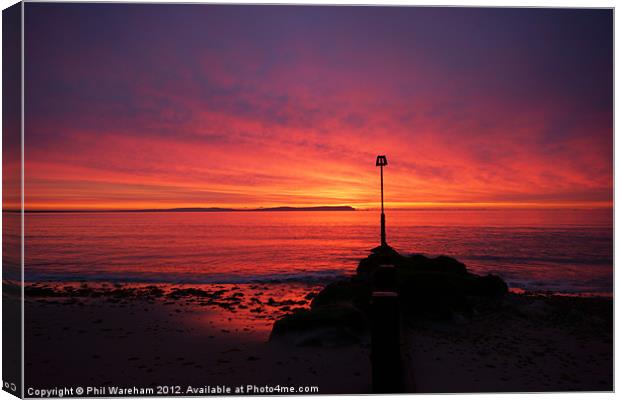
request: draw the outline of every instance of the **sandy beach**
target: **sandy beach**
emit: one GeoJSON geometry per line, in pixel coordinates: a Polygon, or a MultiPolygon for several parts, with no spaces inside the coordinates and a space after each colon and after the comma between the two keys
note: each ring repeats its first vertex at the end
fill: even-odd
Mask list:
{"type": "MultiPolygon", "coordinates": [[[[81,295],[65,298],[66,290],[61,288],[49,289],[43,296],[28,298],[26,305],[26,362],[27,366],[26,387],[47,387],[60,385],[150,387],[161,385],[180,385],[183,391],[189,385],[199,387],[223,385],[290,386],[317,386],[319,393],[361,393],[369,391],[369,369],[367,349],[358,347],[332,348],[297,347],[267,342],[273,320],[285,305],[276,305],[266,295],[280,294],[279,303],[287,303],[287,297],[301,289],[288,286],[266,292],[264,286],[214,285],[210,288],[193,289],[215,292],[224,290],[233,297],[249,297],[234,306],[206,305],[204,296],[190,295],[174,299],[170,295],[154,296],[142,293],[134,295],[121,288],[99,288],[96,296],[91,289],[82,290],[81,295]]],[[[156,286],[168,292],[172,287],[156,286]]],[[[307,286],[304,295],[313,291],[307,286]]]]}
{"type": "MultiPolygon", "coordinates": [[[[273,321],[296,307],[305,308],[319,288],[301,285],[205,285],[198,287],[177,285],[41,284],[28,285],[26,304],[26,388],[43,388],[61,386],[106,386],[137,387],[178,386],[185,392],[189,386],[210,390],[218,385],[239,386],[255,385],[257,394],[264,385],[318,388],[318,393],[370,393],[369,339],[364,338],[358,343],[334,346],[305,346],[290,342],[268,341],[273,321]]],[[[510,293],[499,303],[477,303],[474,316],[457,315],[450,321],[403,321],[403,354],[406,390],[414,392],[444,392],[612,390],[612,299],[530,295],[510,293]]]]}
{"type": "Polygon", "coordinates": [[[409,322],[404,341],[404,356],[409,367],[408,376],[412,391],[433,393],[496,392],[592,391],[611,391],[613,387],[613,315],[611,299],[508,294],[501,304],[489,307],[479,306],[477,315],[470,318],[458,315],[449,323],[429,323],[409,322]]]}

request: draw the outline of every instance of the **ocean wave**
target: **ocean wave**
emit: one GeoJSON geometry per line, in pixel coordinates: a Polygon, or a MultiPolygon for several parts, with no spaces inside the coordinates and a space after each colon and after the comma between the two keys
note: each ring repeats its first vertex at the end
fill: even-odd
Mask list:
{"type": "Polygon", "coordinates": [[[340,270],[322,270],[320,271],[310,271],[286,273],[243,275],[223,275],[219,274],[209,275],[187,275],[169,274],[143,275],[99,274],[84,275],[66,274],[27,274],[25,282],[104,282],[127,283],[163,283],[186,284],[233,284],[256,283],[291,283],[314,284],[326,284],[351,275],[340,270]]]}

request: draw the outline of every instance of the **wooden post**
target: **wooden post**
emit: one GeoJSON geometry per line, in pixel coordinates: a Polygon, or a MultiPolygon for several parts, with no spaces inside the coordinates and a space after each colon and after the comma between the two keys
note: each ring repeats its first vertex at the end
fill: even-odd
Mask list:
{"type": "Polygon", "coordinates": [[[385,215],[382,211],[381,216],[381,246],[386,247],[387,245],[386,236],[385,219],[385,215]]]}
{"type": "Polygon", "coordinates": [[[378,155],[376,159],[376,166],[380,167],[381,189],[381,247],[387,247],[386,234],[385,224],[384,203],[383,180],[383,167],[388,165],[387,158],[385,155],[378,155]]]}
{"type": "Polygon", "coordinates": [[[398,302],[396,271],[396,266],[390,265],[380,265],[374,275],[374,290],[372,294],[371,305],[371,356],[373,393],[399,393],[403,391],[403,377],[400,346],[400,312],[398,302]]]}
{"type": "Polygon", "coordinates": [[[384,206],[384,200],[383,179],[383,166],[382,164],[380,168],[381,174],[381,246],[387,246],[386,235],[385,221],[384,206]]]}
{"type": "Polygon", "coordinates": [[[372,376],[372,388],[374,393],[399,393],[403,391],[403,381],[400,348],[400,315],[398,307],[398,296],[396,292],[374,291],[372,295],[372,302],[371,352],[372,376]]]}

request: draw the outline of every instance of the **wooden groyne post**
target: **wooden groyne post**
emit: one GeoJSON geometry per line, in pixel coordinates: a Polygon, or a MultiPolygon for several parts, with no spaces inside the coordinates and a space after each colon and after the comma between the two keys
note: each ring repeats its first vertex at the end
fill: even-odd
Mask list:
{"type": "Polygon", "coordinates": [[[399,393],[403,391],[403,375],[400,342],[400,314],[398,296],[396,288],[396,267],[392,265],[380,265],[375,273],[374,280],[374,288],[371,299],[371,356],[372,378],[372,389],[374,393],[399,393]]]}
{"type": "Polygon", "coordinates": [[[386,235],[385,221],[384,204],[383,178],[383,167],[388,165],[387,159],[385,155],[378,155],[376,159],[376,166],[380,167],[381,196],[381,246],[385,247],[387,246],[386,235]]]}

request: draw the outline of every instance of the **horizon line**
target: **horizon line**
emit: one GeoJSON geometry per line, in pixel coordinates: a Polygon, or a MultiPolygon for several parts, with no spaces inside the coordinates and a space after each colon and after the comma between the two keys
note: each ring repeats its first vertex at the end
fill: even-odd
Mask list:
{"type": "MultiPolygon", "coordinates": [[[[298,211],[379,211],[381,207],[356,207],[348,205],[322,205],[318,206],[288,206],[254,207],[241,208],[216,206],[212,207],[183,207],[161,208],[140,208],[132,209],[128,208],[118,209],[34,209],[3,209],[2,212],[17,213],[21,212],[28,213],[81,213],[146,212],[275,212],[298,211]]],[[[424,203],[417,205],[394,207],[386,207],[386,211],[445,210],[482,210],[521,209],[556,210],[560,209],[573,210],[614,209],[613,201],[611,204],[582,203],[564,204],[518,203],[424,203]]]]}

